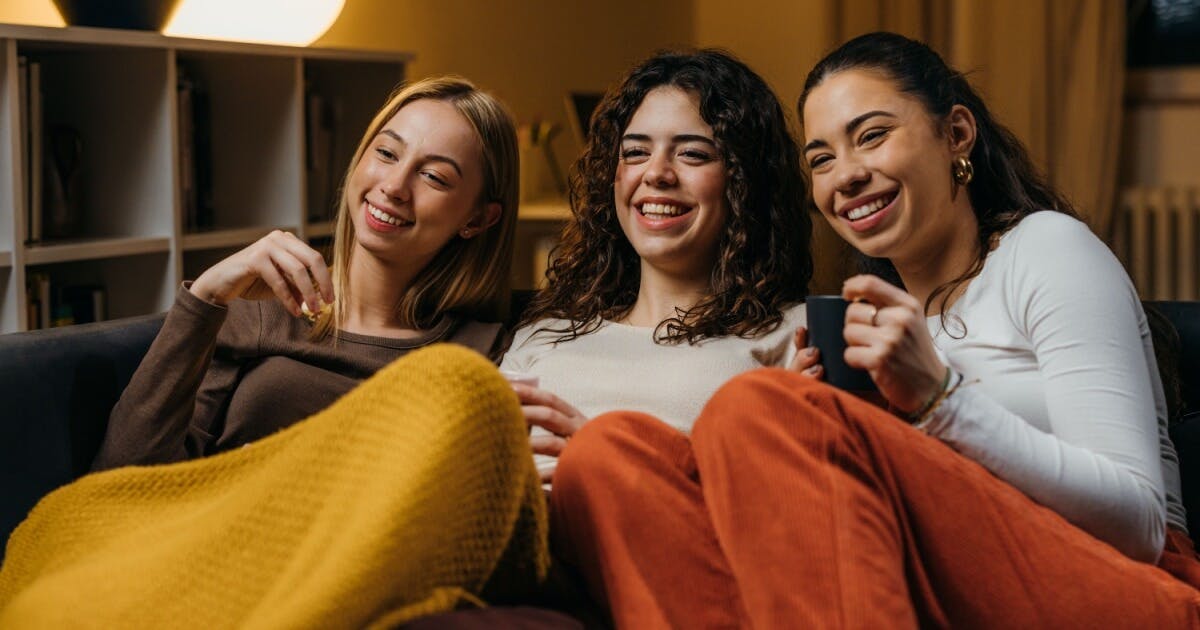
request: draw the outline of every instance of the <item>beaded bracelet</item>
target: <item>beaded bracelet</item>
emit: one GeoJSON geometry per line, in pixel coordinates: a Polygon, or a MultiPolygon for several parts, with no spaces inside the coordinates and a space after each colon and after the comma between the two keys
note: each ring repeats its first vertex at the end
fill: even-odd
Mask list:
{"type": "Polygon", "coordinates": [[[936,400],[934,405],[929,409],[911,425],[919,428],[923,428],[936,409],[958,389],[964,384],[978,383],[979,379],[973,379],[970,383],[966,383],[963,375],[957,373],[957,378],[954,384],[949,388],[936,400]]]}
{"type": "Polygon", "coordinates": [[[947,365],[942,384],[936,393],[919,409],[910,413],[904,414],[904,418],[912,425],[919,425],[950,395],[962,384],[963,379],[962,375],[955,372],[947,365]],[[954,380],[953,386],[950,384],[954,380]]]}

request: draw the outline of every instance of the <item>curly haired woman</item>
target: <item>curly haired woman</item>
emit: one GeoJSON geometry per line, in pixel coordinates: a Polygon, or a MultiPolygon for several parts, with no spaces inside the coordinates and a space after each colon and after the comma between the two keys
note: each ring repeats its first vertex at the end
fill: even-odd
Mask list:
{"type": "Polygon", "coordinates": [[[534,427],[532,440],[543,480],[550,481],[556,458],[569,438],[592,416],[618,408],[648,412],[685,433],[712,392],[732,376],[756,367],[782,365],[794,354],[793,336],[804,321],[803,300],[812,268],[809,244],[811,227],[797,149],[776,96],[758,75],[725,52],[705,50],[689,53],[663,52],[639,64],[602,102],[592,120],[589,143],[572,176],[571,191],[573,218],[548,270],[549,286],[534,299],[500,368],[538,375],[541,388],[516,385],[527,418],[534,427]]]}

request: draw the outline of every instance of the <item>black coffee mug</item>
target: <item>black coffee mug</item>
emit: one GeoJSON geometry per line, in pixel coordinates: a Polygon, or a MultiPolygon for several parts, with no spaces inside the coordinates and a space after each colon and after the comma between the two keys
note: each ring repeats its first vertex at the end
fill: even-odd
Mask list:
{"type": "Polygon", "coordinates": [[[844,354],[847,345],[844,338],[845,315],[849,302],[838,295],[813,295],[805,298],[809,346],[814,346],[820,350],[820,361],[823,366],[826,382],[846,391],[862,392],[867,391],[878,391],[867,370],[852,368],[845,363],[844,354]]]}

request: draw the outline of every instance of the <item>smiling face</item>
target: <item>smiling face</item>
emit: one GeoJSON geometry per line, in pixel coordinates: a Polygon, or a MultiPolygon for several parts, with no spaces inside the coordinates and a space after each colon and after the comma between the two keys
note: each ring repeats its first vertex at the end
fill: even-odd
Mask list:
{"type": "Polygon", "coordinates": [[[642,260],[642,264],[672,275],[694,278],[707,277],[716,259],[720,237],[730,213],[726,193],[726,167],[711,127],[701,116],[697,96],[676,87],[664,86],[651,90],[634,113],[622,136],[614,187],[615,206],[619,222],[626,237],[642,260]]]}
{"type": "Polygon", "coordinates": [[[348,179],[345,195],[355,234],[355,247],[385,262],[424,267],[452,238],[476,236],[486,226],[481,197],[483,186],[482,151],[479,139],[469,122],[449,103],[434,99],[420,99],[407,104],[388,120],[372,140],[348,179]]]}
{"type": "Polygon", "coordinates": [[[834,73],[811,91],[802,109],[806,141],[804,159],[811,169],[814,200],[821,212],[841,237],[868,256],[891,259],[898,267],[949,250],[952,242],[975,239],[974,219],[967,193],[955,190],[950,165],[955,156],[969,154],[974,138],[974,119],[957,105],[949,125],[934,120],[921,100],[899,90],[893,81],[875,72],[853,69],[834,73]]]}

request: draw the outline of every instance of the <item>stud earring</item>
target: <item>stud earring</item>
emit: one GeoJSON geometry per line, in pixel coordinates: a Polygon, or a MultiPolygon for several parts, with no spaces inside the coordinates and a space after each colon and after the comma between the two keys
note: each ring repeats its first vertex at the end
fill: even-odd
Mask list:
{"type": "Polygon", "coordinates": [[[460,231],[460,236],[464,239],[468,239],[472,237],[475,233],[473,229],[469,228],[465,228],[460,231]]]}
{"type": "Polygon", "coordinates": [[[952,173],[955,182],[964,186],[968,184],[972,181],[974,173],[973,166],[968,157],[964,156],[958,156],[952,162],[952,173]]]}

